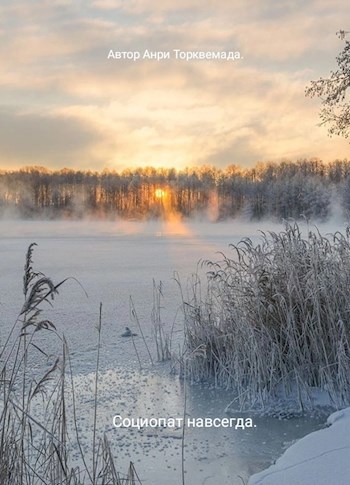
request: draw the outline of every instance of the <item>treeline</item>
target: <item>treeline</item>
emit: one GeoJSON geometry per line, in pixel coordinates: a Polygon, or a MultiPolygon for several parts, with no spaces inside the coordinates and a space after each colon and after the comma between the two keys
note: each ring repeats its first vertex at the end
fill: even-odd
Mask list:
{"type": "Polygon", "coordinates": [[[326,163],[318,159],[286,161],[278,163],[258,163],[254,168],[243,168],[233,164],[222,170],[209,165],[181,170],[148,167],[125,170],[121,172],[109,171],[96,172],[65,169],[57,171],[51,171],[42,167],[27,167],[17,171],[0,171],[0,212],[4,214],[12,211],[23,217],[82,217],[86,215],[131,218],[167,217],[173,213],[184,217],[205,216],[213,220],[242,216],[251,219],[259,219],[264,217],[297,219],[303,217],[325,220],[331,215],[335,208],[347,218],[350,213],[350,162],[346,159],[326,163]]]}

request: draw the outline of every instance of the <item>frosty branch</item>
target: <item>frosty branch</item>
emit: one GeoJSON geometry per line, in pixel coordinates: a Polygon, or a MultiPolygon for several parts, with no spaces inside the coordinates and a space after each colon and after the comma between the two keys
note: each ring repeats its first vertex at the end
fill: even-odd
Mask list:
{"type": "MultiPolygon", "coordinates": [[[[321,125],[327,125],[329,134],[332,135],[339,135],[348,138],[350,131],[350,105],[347,96],[350,83],[350,42],[346,40],[344,48],[336,58],[338,68],[330,74],[329,78],[321,78],[316,81],[311,81],[310,85],[306,89],[306,96],[313,97],[318,96],[322,102],[322,107],[320,113],[321,125]]],[[[349,32],[341,30],[337,33],[342,41],[349,32]]]]}

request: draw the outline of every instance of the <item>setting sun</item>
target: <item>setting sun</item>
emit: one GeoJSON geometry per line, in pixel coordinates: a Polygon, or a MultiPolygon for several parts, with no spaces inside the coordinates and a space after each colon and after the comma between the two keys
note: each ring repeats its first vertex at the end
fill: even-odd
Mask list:
{"type": "Polygon", "coordinates": [[[155,197],[159,199],[164,198],[166,194],[166,193],[167,192],[162,189],[159,188],[155,190],[155,197]]]}

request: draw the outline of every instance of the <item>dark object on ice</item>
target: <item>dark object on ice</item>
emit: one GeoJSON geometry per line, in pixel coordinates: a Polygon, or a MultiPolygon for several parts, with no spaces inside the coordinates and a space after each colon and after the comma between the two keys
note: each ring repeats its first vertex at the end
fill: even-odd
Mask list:
{"type": "Polygon", "coordinates": [[[123,337],[130,337],[137,336],[137,334],[132,332],[129,327],[125,327],[125,332],[120,336],[123,337]]]}

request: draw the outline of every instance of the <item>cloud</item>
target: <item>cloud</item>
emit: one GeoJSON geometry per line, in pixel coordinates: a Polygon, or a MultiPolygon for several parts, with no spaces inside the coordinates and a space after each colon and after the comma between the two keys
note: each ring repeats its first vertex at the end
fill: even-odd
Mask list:
{"type": "Polygon", "coordinates": [[[0,7],[0,40],[6,47],[0,55],[0,82],[3,98],[0,144],[4,163],[63,165],[93,167],[162,164],[181,166],[202,163],[253,163],[257,160],[313,155],[344,156],[348,148],[346,141],[339,139],[328,140],[325,129],[317,127],[317,101],[305,99],[304,90],[309,81],[327,73],[334,65],[334,57],[343,45],[334,34],[339,28],[339,16],[345,18],[347,2],[340,0],[330,6],[323,0],[244,1],[220,2],[193,0],[164,1],[138,0],[78,0],[74,2],[60,0],[22,1],[14,2],[3,1],[0,7]],[[107,60],[109,50],[175,50],[240,50],[245,59],[238,61],[181,61],[173,59],[161,62],[144,60],[137,62],[107,60]]]}
{"type": "Polygon", "coordinates": [[[6,107],[0,107],[0,143],[1,165],[6,167],[30,164],[52,166],[60,164],[67,166],[74,164],[78,166],[84,165],[86,157],[91,158],[89,154],[92,146],[101,140],[101,135],[84,121],[74,117],[35,113],[22,113],[17,110],[6,107]]]}
{"type": "MultiPolygon", "coordinates": [[[[239,70],[233,70],[223,78],[220,67],[207,71],[203,67],[196,73],[195,82],[184,85],[163,86],[156,82],[156,72],[153,84],[149,83],[140,90],[132,89],[120,97],[104,105],[72,106],[63,110],[62,114],[87,120],[110,141],[104,148],[104,158],[109,167],[146,165],[150,164],[180,166],[204,163],[213,163],[223,166],[227,164],[240,162],[250,165],[258,160],[275,160],[285,157],[323,156],[323,152],[330,156],[330,143],[325,131],[317,127],[317,113],[313,102],[308,103],[304,97],[304,72],[292,78],[288,75],[263,73],[251,69],[248,76],[239,70]],[[235,90],[229,89],[234,84],[235,90]]],[[[333,147],[345,151],[346,140],[333,140],[333,147]]]]}

